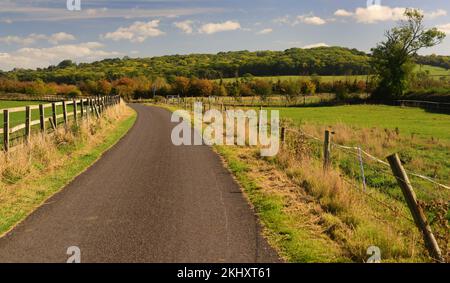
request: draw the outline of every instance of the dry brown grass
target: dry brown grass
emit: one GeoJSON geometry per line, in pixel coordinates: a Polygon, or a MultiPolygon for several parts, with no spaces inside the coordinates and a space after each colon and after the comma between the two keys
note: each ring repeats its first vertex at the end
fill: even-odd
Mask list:
{"type": "Polygon", "coordinates": [[[29,143],[22,142],[12,149],[8,153],[0,152],[0,171],[1,177],[0,190],[12,185],[25,178],[29,178],[41,174],[44,170],[48,172],[62,165],[67,157],[66,153],[70,154],[69,150],[83,145],[89,146],[99,143],[111,127],[115,121],[119,120],[129,112],[128,108],[123,104],[119,106],[107,109],[104,114],[102,119],[97,119],[92,117],[88,120],[83,120],[77,125],[72,122],[69,123],[67,127],[58,127],[55,132],[46,135],[36,134],[32,136],[29,143]]]}
{"type": "MultiPolygon", "coordinates": [[[[425,252],[420,241],[420,236],[414,224],[405,219],[400,217],[394,212],[388,210],[351,185],[351,181],[346,179],[335,167],[331,169],[325,174],[323,170],[322,163],[305,155],[293,155],[290,151],[282,150],[276,160],[280,167],[298,186],[298,190],[303,190],[313,197],[319,204],[324,212],[321,216],[320,224],[324,227],[324,232],[341,246],[341,247],[354,261],[361,262],[367,258],[366,249],[372,245],[377,246],[382,250],[383,261],[419,261],[426,260],[425,252]]],[[[375,191],[369,191],[370,196],[396,208],[401,214],[408,215],[404,206],[375,191]]]]}

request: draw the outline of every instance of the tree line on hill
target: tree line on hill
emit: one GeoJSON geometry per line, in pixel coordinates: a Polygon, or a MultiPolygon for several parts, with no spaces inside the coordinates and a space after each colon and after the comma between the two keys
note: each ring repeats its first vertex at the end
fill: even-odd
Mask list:
{"type": "Polygon", "coordinates": [[[263,51],[251,52],[247,51],[229,52],[221,52],[217,54],[203,54],[177,55],[146,58],[137,58],[133,59],[128,57],[102,60],[97,62],[76,64],[70,60],[65,60],[56,66],[51,66],[47,68],[34,70],[15,69],[2,75],[21,81],[33,81],[39,79],[45,82],[54,82],[62,84],[75,84],[89,80],[104,80],[113,81],[125,77],[141,77],[154,78],[158,76],[168,78],[177,76],[192,77],[207,79],[233,78],[249,74],[257,76],[306,75],[355,75],[368,74],[370,70],[369,58],[367,54],[358,50],[339,47],[323,47],[319,48],[307,49],[294,48],[283,51],[263,51]]]}
{"type": "Polygon", "coordinates": [[[415,61],[418,64],[423,65],[427,65],[444,68],[444,69],[449,70],[450,68],[450,56],[444,56],[433,54],[432,55],[424,56],[416,56],[415,61]]]}

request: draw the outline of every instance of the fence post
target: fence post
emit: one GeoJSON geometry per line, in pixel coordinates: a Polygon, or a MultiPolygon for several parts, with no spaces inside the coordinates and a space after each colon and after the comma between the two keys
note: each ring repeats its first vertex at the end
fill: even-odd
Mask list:
{"type": "Polygon", "coordinates": [[[5,109],[3,113],[4,115],[4,122],[3,131],[4,129],[3,136],[3,141],[4,143],[3,148],[6,153],[9,149],[9,140],[10,135],[9,130],[10,132],[9,121],[9,110],[7,109],[5,109]]]}
{"type": "Polygon", "coordinates": [[[92,116],[93,112],[93,102],[91,97],[88,101],[88,112],[89,114],[87,115],[92,116]]]}
{"type": "Polygon", "coordinates": [[[57,124],[57,118],[56,109],[56,105],[53,101],[52,105],[52,109],[53,123],[56,127],[57,124]]]}
{"type": "Polygon", "coordinates": [[[101,100],[101,99],[99,96],[96,100],[96,104],[99,114],[102,113],[101,100]]]}
{"type": "Polygon", "coordinates": [[[73,100],[73,109],[74,121],[76,125],[77,123],[77,101],[75,100],[73,100]]]}
{"type": "Polygon", "coordinates": [[[28,143],[30,141],[31,127],[31,111],[30,106],[26,106],[25,117],[25,134],[26,142],[28,143]]]}
{"type": "Polygon", "coordinates": [[[423,236],[426,247],[431,257],[435,260],[440,262],[444,262],[444,260],[441,251],[429,225],[425,215],[422,209],[418,204],[416,196],[406,172],[403,167],[399,158],[398,154],[394,154],[387,157],[389,163],[392,171],[395,176],[405,198],[409,209],[411,213],[416,224],[423,236]]]}
{"type": "Polygon", "coordinates": [[[83,99],[80,99],[80,116],[82,120],[84,117],[84,104],[83,106],[84,102],[83,99]]]}
{"type": "Polygon", "coordinates": [[[67,119],[67,110],[66,101],[62,101],[63,115],[64,124],[67,125],[68,120],[67,119]]]}
{"type": "Polygon", "coordinates": [[[40,121],[40,129],[42,133],[45,132],[45,118],[44,105],[42,104],[39,105],[40,121]]]}
{"type": "Polygon", "coordinates": [[[324,171],[326,171],[329,169],[331,162],[331,132],[328,130],[325,131],[324,142],[324,151],[323,153],[324,157],[324,161],[323,168],[324,166],[324,171]]]}

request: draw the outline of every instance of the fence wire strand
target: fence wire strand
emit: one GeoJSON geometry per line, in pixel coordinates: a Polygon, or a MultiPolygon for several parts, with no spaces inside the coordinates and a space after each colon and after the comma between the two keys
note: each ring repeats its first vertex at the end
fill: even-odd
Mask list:
{"type": "MultiPolygon", "coordinates": [[[[355,151],[361,151],[361,153],[373,160],[390,168],[390,167],[389,163],[384,161],[379,158],[376,157],[359,147],[353,146],[347,146],[331,142],[331,143],[334,147],[346,150],[355,151]]],[[[416,173],[409,170],[405,169],[406,172],[411,175],[422,179],[430,182],[442,188],[450,190],[450,186],[439,183],[436,179],[425,176],[426,175],[416,173]]],[[[287,131],[299,134],[313,139],[317,141],[323,142],[321,139],[307,133],[303,131],[301,131],[290,129],[286,129],[287,131]]],[[[357,156],[359,156],[357,153],[353,153],[357,156]]]]}

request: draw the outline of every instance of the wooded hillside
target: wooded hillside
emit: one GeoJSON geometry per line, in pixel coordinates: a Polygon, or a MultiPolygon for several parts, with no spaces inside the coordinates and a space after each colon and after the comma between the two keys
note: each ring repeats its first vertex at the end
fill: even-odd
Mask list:
{"type": "Polygon", "coordinates": [[[358,50],[339,47],[322,47],[311,49],[294,48],[283,51],[263,51],[251,52],[247,51],[227,52],[221,52],[217,54],[205,54],[175,55],[158,57],[133,59],[128,57],[102,60],[97,62],[76,64],[69,60],[65,60],[56,66],[50,66],[44,69],[32,70],[17,69],[3,74],[22,81],[34,81],[41,78],[44,82],[51,82],[73,84],[83,81],[105,79],[111,81],[123,77],[134,77],[143,76],[148,77],[163,76],[167,77],[174,76],[196,77],[210,79],[227,78],[251,74],[255,76],[300,75],[348,75],[367,74],[369,70],[369,58],[367,54],[358,50]]]}

